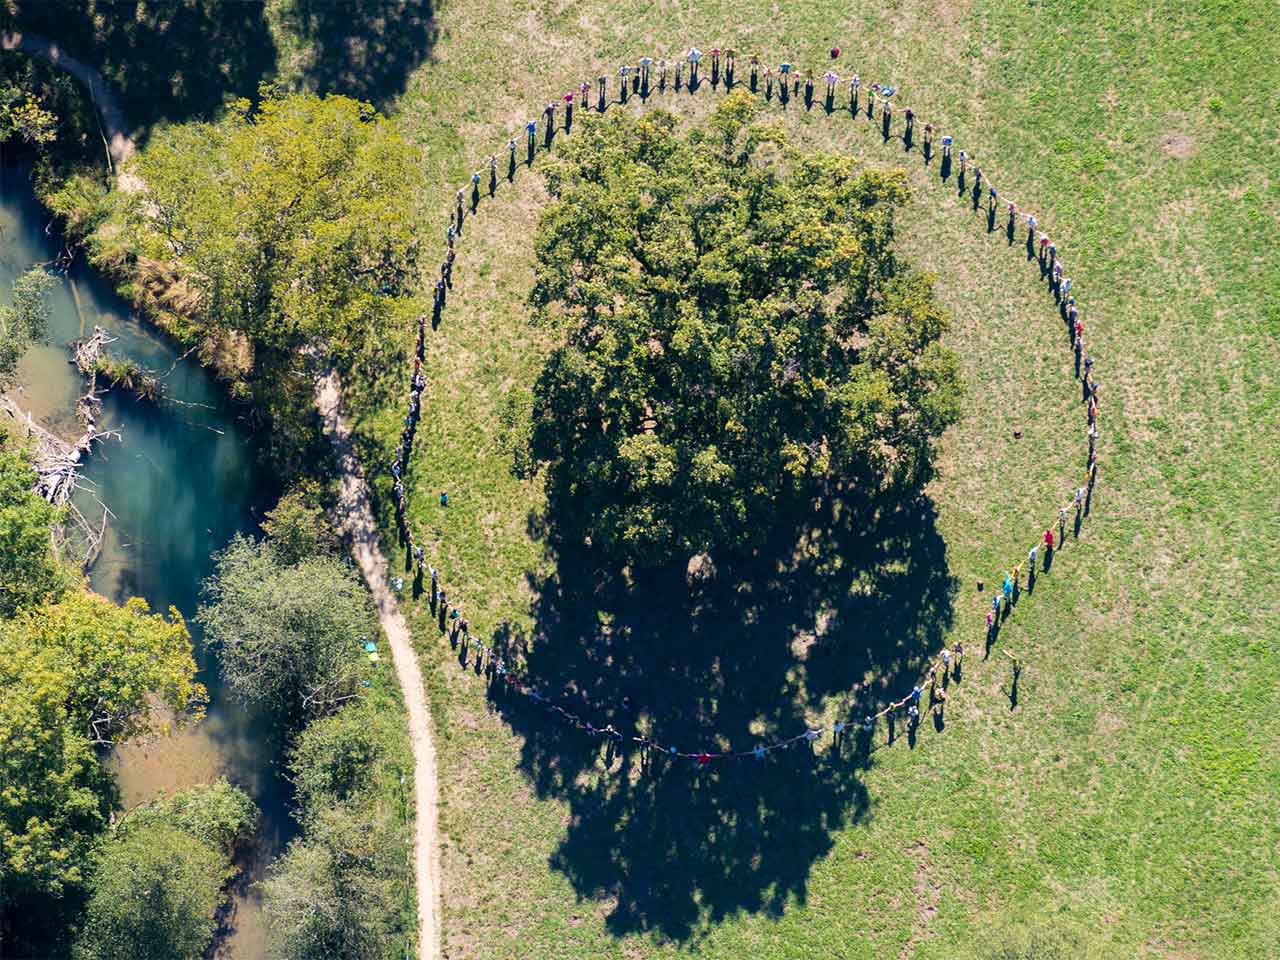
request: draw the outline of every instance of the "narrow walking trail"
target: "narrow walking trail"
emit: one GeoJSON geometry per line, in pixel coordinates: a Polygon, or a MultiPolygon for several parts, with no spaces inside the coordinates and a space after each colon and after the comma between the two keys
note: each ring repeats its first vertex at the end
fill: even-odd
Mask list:
{"type": "Polygon", "coordinates": [[[350,429],[341,414],[341,381],[335,369],[315,379],[315,397],[325,433],[334,450],[341,477],[337,511],[339,533],[350,543],[351,550],[373,596],[383,630],[387,637],[407,710],[414,761],[414,792],[416,808],[414,855],[419,923],[418,960],[434,960],[438,955],[438,906],[440,899],[437,837],[437,780],[434,748],[424,685],[410,633],[387,581],[387,563],[378,543],[378,532],[359,461],[352,445],[350,429]]]}

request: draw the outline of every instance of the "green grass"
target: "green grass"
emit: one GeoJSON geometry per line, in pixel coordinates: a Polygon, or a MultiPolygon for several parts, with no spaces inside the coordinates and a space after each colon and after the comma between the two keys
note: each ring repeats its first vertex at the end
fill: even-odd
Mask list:
{"type": "MultiPolygon", "coordinates": [[[[901,158],[862,120],[787,112],[797,136],[879,163],[905,162],[919,188],[901,243],[938,276],[970,387],[965,420],[948,433],[932,495],[955,589],[950,634],[972,651],[940,735],[926,724],[917,744],[877,750],[866,769],[847,757],[812,774],[773,760],[758,771],[635,779],[587,772],[585,749],[521,704],[502,715],[476,675],[460,670],[421,607],[412,610],[440,737],[447,957],[643,957],[695,951],[707,957],[950,957],[1005,941],[1008,929],[1042,926],[1075,942],[1062,955],[1197,957],[1274,955],[1280,903],[1277,707],[1278,566],[1270,554],[1280,528],[1274,471],[1280,464],[1280,262],[1269,239],[1280,207],[1276,161],[1278,53],[1268,3],[992,2],[969,4],[501,4],[456,0],[440,8],[434,57],[412,76],[397,110],[422,145],[443,227],[455,188],[553,95],[643,54],[722,44],[821,69],[829,45],[842,46],[841,68],[900,86],[899,100],[957,137],[1004,193],[1039,211],[1074,276],[1103,388],[1101,475],[1091,517],[1003,629],[999,645],[1026,658],[1017,710],[1009,710],[1007,660],[979,661],[984,601],[973,588],[1022,556],[1082,473],[1084,420],[1071,383],[1064,333],[1031,268],[919,166],[918,151],[901,158]]],[[[506,391],[532,382],[548,344],[525,323],[539,177],[524,170],[465,229],[449,311],[428,346],[426,410],[415,453],[413,520],[479,634],[532,629],[532,582],[551,569],[527,522],[542,504],[539,486],[512,479],[496,425],[506,391]]],[[[369,450],[394,444],[398,412],[361,410],[369,450]]],[[[901,683],[928,650],[903,651],[895,674],[901,683]]],[[[812,717],[836,707],[835,692],[802,703],[812,717]]],[[[713,98],[707,88],[683,106],[702,113],[713,98]]]]}

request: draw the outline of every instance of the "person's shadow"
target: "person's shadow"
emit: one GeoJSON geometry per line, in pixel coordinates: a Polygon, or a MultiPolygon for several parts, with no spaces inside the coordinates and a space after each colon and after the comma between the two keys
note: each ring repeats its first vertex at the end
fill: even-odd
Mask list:
{"type": "Polygon", "coordinates": [[[1005,692],[1010,702],[1010,711],[1016,710],[1019,700],[1019,684],[1022,668],[1020,664],[1015,662],[1013,669],[1011,688],[1005,692]]]}
{"type": "MultiPolygon", "coordinates": [[[[761,761],[749,754],[755,747],[802,733],[828,705],[842,707],[841,719],[862,718],[910,690],[951,625],[956,582],[950,577],[932,503],[921,497],[898,509],[855,510],[827,497],[817,515],[785,514],[763,547],[749,555],[702,558],[657,569],[622,571],[582,543],[574,524],[591,509],[564,491],[549,490],[549,513],[530,519],[534,534],[543,535],[554,572],[531,580],[535,628],[531,637],[503,630],[491,639],[506,663],[522,664],[579,722],[617,728],[624,746],[607,772],[601,765],[605,742],[519,697],[502,713],[524,740],[520,765],[540,797],[558,798],[569,806],[568,826],[551,861],[581,897],[613,899],[607,926],[617,936],[643,931],[685,941],[703,924],[744,910],[778,916],[792,898],[804,900],[811,865],[831,850],[833,832],[864,815],[870,802],[860,774],[873,756],[850,737],[774,751],[761,761]],[[634,747],[630,738],[642,735],[681,752],[746,752],[747,757],[707,762],[656,756],[634,747]]],[[[504,705],[504,684],[494,684],[494,698],[504,705]]]]}

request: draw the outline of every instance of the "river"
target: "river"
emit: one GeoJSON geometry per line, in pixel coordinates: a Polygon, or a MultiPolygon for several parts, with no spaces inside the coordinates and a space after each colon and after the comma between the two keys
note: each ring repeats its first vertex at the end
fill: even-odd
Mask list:
{"type": "MultiPolygon", "coordinates": [[[[99,428],[119,431],[122,440],[96,445],[85,470],[85,480],[116,516],[89,576],[93,589],[116,601],[140,595],[156,610],[178,609],[187,620],[195,643],[199,677],[212,695],[206,719],[196,727],[155,742],[119,748],[112,758],[126,808],[163,790],[171,792],[224,775],[247,790],[262,810],[261,832],[246,869],[246,880],[255,879],[296,829],[287,812],[287,790],[279,771],[280,747],[265,718],[252,714],[229,697],[220,683],[215,655],[203,645],[199,626],[193,622],[201,583],[212,571],[212,556],[238,532],[256,532],[262,508],[270,506],[276,492],[266,472],[258,468],[252,434],[213,378],[163,334],[139,321],[119,297],[79,259],[53,293],[49,344],[33,347],[21,362],[16,400],[56,432],[68,437],[79,434],[72,407],[83,383],[68,359],[67,344],[101,326],[118,339],[107,348],[113,355],[131,358],[163,376],[165,400],[155,406],[118,391],[106,392],[99,428]]],[[[27,167],[0,167],[0,299],[10,303],[12,279],[35,264],[54,260],[62,240],[32,192],[27,167]]],[[[219,957],[253,960],[264,953],[260,907],[248,883],[240,883],[219,957]]],[[[90,516],[92,499],[80,497],[79,505],[90,516]]]]}

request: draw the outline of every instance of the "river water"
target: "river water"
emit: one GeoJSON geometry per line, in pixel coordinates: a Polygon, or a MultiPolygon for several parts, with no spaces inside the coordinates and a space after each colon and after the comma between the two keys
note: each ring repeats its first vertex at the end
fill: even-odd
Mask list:
{"type": "MultiPolygon", "coordinates": [[[[77,262],[53,293],[49,343],[32,348],[20,364],[20,388],[12,393],[21,406],[68,439],[80,433],[72,408],[83,383],[69,359],[67,344],[102,326],[116,339],[107,349],[162,374],[166,400],[155,406],[118,391],[107,392],[98,428],[118,430],[122,438],[96,445],[84,473],[89,485],[115,516],[89,579],[93,589],[116,601],[140,595],[157,611],[175,607],[186,618],[195,643],[199,677],[212,695],[206,719],[193,729],[150,743],[122,747],[112,756],[126,808],[163,790],[171,792],[225,775],[251,794],[263,812],[261,835],[245,872],[253,880],[293,833],[279,767],[280,750],[267,722],[229,698],[220,684],[215,657],[203,645],[199,626],[193,622],[201,582],[212,572],[212,556],[238,532],[255,532],[261,509],[269,507],[275,492],[266,474],[258,469],[252,436],[215,381],[164,335],[140,322],[106,283],[77,262]]],[[[0,301],[11,302],[11,281],[34,264],[51,261],[61,248],[61,239],[31,189],[28,169],[8,165],[0,170],[0,301]]],[[[246,882],[238,892],[220,956],[249,960],[263,955],[263,932],[258,901],[246,882]]],[[[77,503],[88,516],[102,516],[92,498],[81,494],[77,503]]]]}

